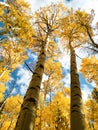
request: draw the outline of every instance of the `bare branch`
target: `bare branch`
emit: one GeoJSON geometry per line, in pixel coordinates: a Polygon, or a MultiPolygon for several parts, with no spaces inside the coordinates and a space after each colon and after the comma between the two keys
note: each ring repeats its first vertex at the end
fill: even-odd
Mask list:
{"type": "Polygon", "coordinates": [[[29,69],[33,74],[33,72],[32,70],[27,63],[25,61],[25,64],[29,69]]]}

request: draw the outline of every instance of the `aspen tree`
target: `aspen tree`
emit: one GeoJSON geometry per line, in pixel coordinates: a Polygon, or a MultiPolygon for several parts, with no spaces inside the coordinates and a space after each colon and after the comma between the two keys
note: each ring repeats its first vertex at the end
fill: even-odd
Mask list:
{"type": "Polygon", "coordinates": [[[75,52],[74,48],[70,45],[70,52],[71,58],[70,63],[71,63],[70,67],[71,83],[71,101],[70,108],[71,106],[70,114],[71,118],[70,116],[71,126],[71,130],[79,130],[77,129],[81,130],[85,130],[85,126],[84,119],[81,108],[82,104],[82,97],[80,85],[79,78],[79,76],[77,72],[77,68],[76,61],[75,52]]]}
{"type": "Polygon", "coordinates": [[[78,23],[76,24],[75,22],[73,10],[69,10],[67,16],[64,16],[66,17],[62,19],[62,24],[61,28],[62,30],[61,35],[65,41],[66,44],[64,44],[70,51],[70,69],[71,85],[70,83],[71,90],[70,99],[71,97],[70,102],[70,120],[71,130],[85,130],[85,122],[84,117],[82,111],[82,97],[80,84],[79,79],[78,73],[77,71],[76,56],[74,48],[78,46],[85,41],[85,34],[82,34],[82,29],[78,23]]]}
{"type": "Polygon", "coordinates": [[[32,37],[35,38],[38,46],[40,47],[40,53],[38,57],[38,61],[35,69],[33,73],[33,75],[30,83],[25,96],[24,95],[24,100],[22,105],[21,107],[21,111],[20,111],[18,119],[16,125],[15,130],[33,130],[34,128],[35,120],[36,116],[36,112],[38,104],[40,88],[43,74],[44,72],[44,67],[46,56],[47,51],[48,53],[48,42],[49,38],[53,37],[54,36],[52,32],[54,32],[58,27],[58,19],[57,15],[58,11],[58,5],[57,7],[54,5],[50,5],[52,6],[45,7],[42,9],[36,12],[35,11],[34,18],[34,22],[36,26],[35,25],[36,34],[32,37]]]}

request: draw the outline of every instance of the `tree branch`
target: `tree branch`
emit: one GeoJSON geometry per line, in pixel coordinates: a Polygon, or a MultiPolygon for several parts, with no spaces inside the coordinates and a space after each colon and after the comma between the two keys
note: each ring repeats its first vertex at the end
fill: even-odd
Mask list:
{"type": "Polygon", "coordinates": [[[33,71],[32,70],[26,62],[24,62],[25,64],[29,69],[33,74],[33,71]]]}

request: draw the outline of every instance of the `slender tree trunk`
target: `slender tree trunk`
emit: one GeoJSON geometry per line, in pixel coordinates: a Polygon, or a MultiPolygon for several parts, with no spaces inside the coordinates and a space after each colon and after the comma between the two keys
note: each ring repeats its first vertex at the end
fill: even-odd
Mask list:
{"type": "Polygon", "coordinates": [[[83,115],[81,111],[82,102],[82,98],[80,85],[79,78],[77,71],[77,67],[76,62],[75,52],[74,48],[70,45],[70,46],[71,62],[70,60],[71,64],[71,67],[70,65],[71,69],[70,67],[71,75],[71,102],[70,115],[71,113],[70,117],[71,119],[70,118],[71,124],[71,130],[85,130],[85,123],[83,115]]]}
{"type": "Polygon", "coordinates": [[[44,70],[44,65],[46,56],[45,53],[45,44],[42,48],[41,52],[38,59],[38,64],[37,62],[36,68],[33,74],[30,84],[25,96],[24,95],[24,100],[22,106],[21,105],[21,109],[16,125],[15,130],[34,130],[35,119],[36,117],[36,112],[38,103],[40,88],[41,83],[42,79],[42,77],[44,70]]]}

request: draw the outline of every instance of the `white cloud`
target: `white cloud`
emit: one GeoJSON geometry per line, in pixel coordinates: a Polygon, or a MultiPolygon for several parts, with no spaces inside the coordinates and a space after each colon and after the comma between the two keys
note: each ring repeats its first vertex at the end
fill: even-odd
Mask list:
{"type": "Polygon", "coordinates": [[[79,8],[85,10],[89,13],[90,13],[91,9],[94,9],[95,11],[95,15],[94,22],[98,21],[98,0],[73,0],[70,2],[68,3],[63,1],[65,1],[65,0],[62,1],[65,3],[65,6],[70,7],[71,9],[71,7],[75,9],[75,10],[79,8]]]}
{"type": "Polygon", "coordinates": [[[45,82],[43,81],[48,80],[48,76],[45,74],[43,74],[42,82],[45,82]]]}
{"type": "Polygon", "coordinates": [[[63,54],[59,60],[64,68],[65,69],[69,69],[70,63],[70,55],[66,54],[64,56],[63,54]]]}
{"type": "Polygon", "coordinates": [[[27,53],[28,57],[32,58],[36,60],[38,56],[36,55],[38,54],[36,54],[31,51],[27,51],[27,53]]]}
{"type": "Polygon", "coordinates": [[[0,4],[8,7],[9,5],[4,2],[0,2],[0,4]]]}
{"type": "Polygon", "coordinates": [[[70,8],[74,8],[75,10],[79,8],[82,9],[87,10],[85,11],[90,12],[92,8],[93,10],[94,8],[96,16],[95,17],[94,22],[96,22],[98,18],[98,0],[72,0],[69,2],[66,0],[37,0],[39,1],[35,0],[25,0],[31,4],[31,8],[33,12],[40,8],[41,7],[48,5],[52,2],[56,3],[59,2],[63,2],[66,7],[70,8]]]}
{"type": "Polygon", "coordinates": [[[25,68],[23,68],[21,67],[18,72],[17,75],[18,76],[20,77],[19,81],[18,79],[16,83],[18,84],[22,84],[23,83],[28,84],[29,80],[30,81],[32,74],[30,71],[25,68]]]}
{"type": "Polygon", "coordinates": [[[91,94],[91,90],[86,84],[82,84],[81,88],[82,86],[82,95],[84,103],[88,98],[88,94],[89,96],[91,94]]]}
{"type": "Polygon", "coordinates": [[[86,11],[90,11],[93,7],[94,9],[94,10],[98,12],[97,8],[98,2],[98,0],[72,0],[69,2],[66,0],[37,0],[39,1],[35,0],[24,0],[30,3],[33,11],[34,11],[39,8],[50,4],[51,2],[55,3],[59,2],[63,2],[67,8],[68,7],[71,8],[71,7],[75,9],[82,8],[80,9],[85,9],[86,11]]]}
{"type": "Polygon", "coordinates": [[[37,0],[39,1],[35,0],[25,0],[31,4],[31,8],[33,12],[40,8],[41,7],[43,7],[50,4],[52,2],[56,3],[61,1],[59,0],[37,0]]]}
{"type": "Polygon", "coordinates": [[[23,85],[20,86],[20,91],[21,95],[25,95],[27,88],[27,86],[23,85]]]}
{"type": "Polygon", "coordinates": [[[16,95],[17,93],[17,88],[14,88],[11,93],[11,95],[16,95]]]}
{"type": "Polygon", "coordinates": [[[23,96],[24,95],[30,82],[32,74],[29,70],[26,69],[21,66],[20,67],[20,68],[17,74],[18,75],[16,76],[21,78],[17,79],[16,84],[20,86],[20,87],[19,90],[20,88],[20,92],[23,96]]]}
{"type": "Polygon", "coordinates": [[[64,86],[66,87],[70,87],[70,73],[67,73],[63,79],[62,81],[64,82],[64,86]]]}
{"type": "Polygon", "coordinates": [[[75,50],[76,54],[76,60],[78,71],[79,72],[81,66],[81,62],[83,58],[88,57],[88,53],[87,49],[76,48],[75,50]]]}

